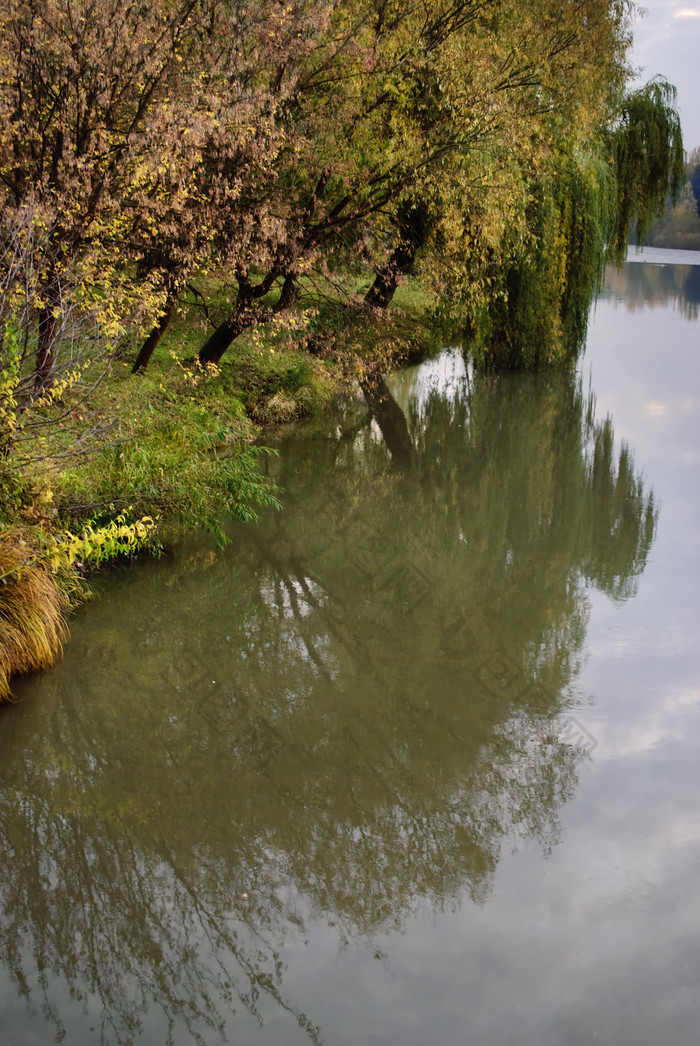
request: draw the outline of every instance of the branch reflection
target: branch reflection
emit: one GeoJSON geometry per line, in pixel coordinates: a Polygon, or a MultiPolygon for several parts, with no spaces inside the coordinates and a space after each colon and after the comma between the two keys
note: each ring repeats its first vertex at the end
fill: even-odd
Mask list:
{"type": "Polygon", "coordinates": [[[356,426],[349,438],[307,427],[284,440],[276,478],[288,490],[286,510],[255,528],[239,528],[224,556],[199,546],[182,552],[175,563],[137,564],[75,630],[68,658],[22,706],[4,711],[0,747],[0,953],[17,991],[64,1035],[69,996],[83,1005],[107,1042],[133,1042],[156,1024],[163,1042],[185,1030],[193,1041],[231,1040],[241,1011],[259,1023],[290,1020],[312,1043],[323,1039],[306,1007],[284,993],[284,945],[304,938],[309,919],[325,919],[345,941],[400,927],[419,906],[457,907],[465,896],[484,905],[503,848],[531,838],[548,851],[560,836],[558,812],[575,787],[580,750],[561,736],[558,717],[570,707],[585,640],[588,584],[619,600],[632,596],[653,540],[657,511],[627,449],[615,453],[611,422],[599,422],[571,376],[478,378],[420,398],[401,388],[414,455],[411,467],[397,472],[375,428],[356,426]]]}

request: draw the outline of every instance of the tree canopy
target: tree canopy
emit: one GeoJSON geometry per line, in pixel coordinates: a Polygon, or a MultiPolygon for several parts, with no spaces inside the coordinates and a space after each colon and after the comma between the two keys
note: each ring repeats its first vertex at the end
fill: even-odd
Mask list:
{"type": "Polygon", "coordinates": [[[107,338],[140,331],[146,337],[134,369],[144,369],[190,275],[222,280],[230,289],[228,311],[211,327],[200,352],[201,362],[218,362],[238,334],[293,307],[308,283],[350,271],[355,281],[334,283],[344,305],[359,302],[357,287],[370,285],[363,307],[377,311],[387,306],[397,286],[416,266],[453,314],[479,334],[482,355],[493,363],[523,365],[555,357],[567,350],[531,349],[581,329],[605,259],[621,262],[629,229],[645,230],[680,177],[682,146],[672,87],[658,79],[639,92],[625,93],[632,8],[621,0],[430,0],[405,5],[387,0],[297,0],[153,0],[147,5],[120,0],[3,0],[0,10],[0,167],[2,320],[24,330],[19,368],[38,393],[53,380],[67,315],[91,318],[107,338]]]}

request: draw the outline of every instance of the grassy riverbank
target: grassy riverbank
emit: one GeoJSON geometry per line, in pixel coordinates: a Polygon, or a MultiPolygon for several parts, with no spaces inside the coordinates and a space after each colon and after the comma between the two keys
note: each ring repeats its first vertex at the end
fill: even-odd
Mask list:
{"type": "Polygon", "coordinates": [[[366,312],[354,316],[315,309],[317,327],[325,333],[312,355],[308,350],[308,323],[301,314],[295,327],[254,329],[234,343],[218,368],[202,369],[193,362],[204,331],[193,300],[180,310],[144,374],[131,374],[136,345],[126,344],[97,358],[55,398],[19,414],[16,443],[2,471],[2,541],[0,545],[0,700],[8,697],[10,676],[50,666],[67,632],[65,616],[85,594],[84,577],[119,555],[158,549],[185,527],[207,527],[223,542],[226,518],[254,520],[260,506],[284,503],[259,474],[260,442],[268,427],[321,413],[342,391],[354,390],[368,358],[376,358],[379,338],[387,367],[431,344],[430,298],[416,282],[401,289],[390,316],[375,326],[366,312]]]}

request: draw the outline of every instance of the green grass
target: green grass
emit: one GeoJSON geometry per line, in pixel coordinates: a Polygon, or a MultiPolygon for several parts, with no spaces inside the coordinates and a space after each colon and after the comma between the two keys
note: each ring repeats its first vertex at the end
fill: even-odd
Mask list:
{"type": "MultiPolygon", "coordinates": [[[[138,344],[124,344],[109,364],[94,364],[54,407],[44,410],[46,423],[21,450],[28,460],[21,470],[24,489],[23,523],[35,522],[47,529],[78,528],[88,520],[98,525],[126,512],[134,520],[146,514],[177,526],[205,526],[223,539],[221,521],[229,516],[250,520],[258,507],[274,503],[274,494],[259,477],[255,459],[260,452],[251,446],[267,426],[320,413],[368,360],[379,360],[389,368],[396,360],[430,348],[432,299],[416,280],[399,288],[389,315],[369,319],[366,312],[334,302],[330,288],[306,285],[298,310],[270,325],[255,327],[234,342],[217,368],[204,371],[193,362],[208,332],[196,297],[190,293],[160,343],[145,374],[130,374],[138,344]],[[316,331],[325,335],[325,350],[315,355],[308,352],[308,340],[316,331]]],[[[226,289],[207,285],[209,330],[225,316],[228,305],[226,289]]]]}
{"type": "MultiPolygon", "coordinates": [[[[121,517],[133,522],[146,515],[156,519],[161,533],[188,527],[207,527],[224,543],[227,518],[253,520],[261,507],[279,504],[278,491],[266,483],[258,466],[264,450],[256,446],[267,426],[317,414],[373,359],[389,367],[401,358],[431,347],[431,300],[415,281],[398,290],[395,305],[385,317],[368,317],[365,311],[334,302],[329,289],[306,286],[298,310],[271,327],[261,325],[235,341],[217,368],[202,370],[193,361],[207,334],[192,295],[162,339],[145,374],[131,374],[138,343],[123,344],[112,358],[91,364],[55,403],[22,416],[21,440],[0,463],[0,518],[4,523],[0,541],[0,627],[0,701],[8,697],[10,676],[50,666],[60,649],[66,609],[84,596],[85,588],[74,565],[54,575],[43,552],[89,524],[94,530],[121,517]],[[309,352],[309,339],[321,333],[323,340],[315,353],[309,352]]],[[[209,288],[210,327],[225,316],[225,292],[209,288]]],[[[364,291],[348,278],[348,290],[364,291]]]]}

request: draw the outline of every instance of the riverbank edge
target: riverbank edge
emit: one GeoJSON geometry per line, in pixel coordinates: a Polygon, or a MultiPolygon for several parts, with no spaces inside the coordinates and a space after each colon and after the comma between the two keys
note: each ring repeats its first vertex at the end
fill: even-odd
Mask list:
{"type": "Polygon", "coordinates": [[[417,281],[410,282],[387,315],[375,318],[359,313],[315,356],[309,353],[303,339],[286,332],[258,330],[239,342],[220,367],[204,369],[193,363],[193,348],[202,331],[185,310],[164,339],[146,374],[132,375],[133,343],[102,360],[42,412],[36,437],[28,439],[21,463],[14,465],[14,504],[5,500],[0,541],[0,705],[13,702],[12,680],[51,667],[62,655],[72,613],[93,596],[92,582],[120,557],[158,554],[188,528],[213,530],[219,545],[225,544],[224,517],[256,521],[258,508],[281,503],[274,487],[255,474],[266,436],[288,423],[319,416],[345,402],[364,402],[360,384],[370,358],[377,359],[376,341],[381,338],[383,366],[388,369],[423,358],[439,345],[430,299],[417,281]],[[105,541],[99,536],[111,527],[112,538],[105,541]]]}

